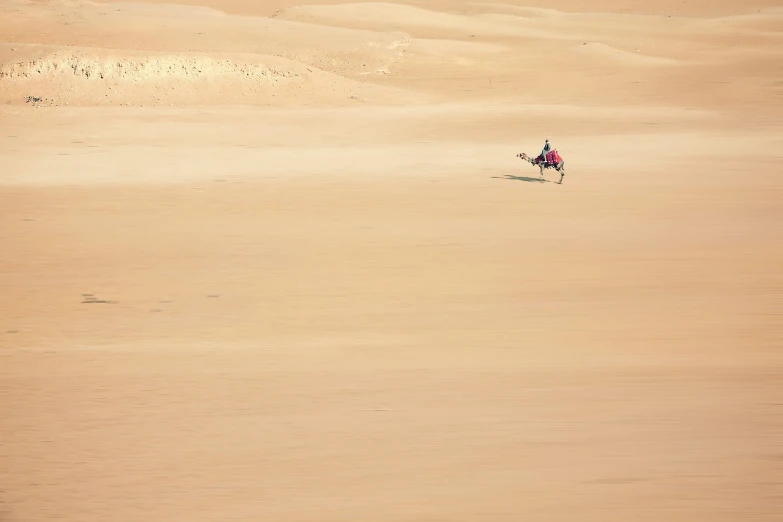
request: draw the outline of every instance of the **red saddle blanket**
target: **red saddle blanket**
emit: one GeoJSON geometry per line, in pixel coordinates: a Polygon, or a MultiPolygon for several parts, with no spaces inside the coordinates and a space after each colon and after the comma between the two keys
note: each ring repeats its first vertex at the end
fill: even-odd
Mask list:
{"type": "MultiPolygon", "coordinates": [[[[546,154],[545,162],[553,164],[558,164],[563,160],[557,151],[558,150],[552,150],[546,154]]],[[[539,162],[544,161],[544,155],[540,155],[535,159],[539,162]]]]}

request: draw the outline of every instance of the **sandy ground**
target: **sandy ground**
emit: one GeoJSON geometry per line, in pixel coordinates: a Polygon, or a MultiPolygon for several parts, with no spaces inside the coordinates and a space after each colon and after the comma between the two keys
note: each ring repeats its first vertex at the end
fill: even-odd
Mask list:
{"type": "Polygon", "coordinates": [[[343,4],[321,0],[302,6],[290,0],[115,3],[4,0],[0,13],[0,521],[329,521],[743,522],[780,520],[783,509],[783,168],[783,7],[770,1],[528,0],[524,5],[450,0],[343,4]],[[566,159],[566,180],[516,159],[517,152],[538,153],[547,137],[566,159]]]}

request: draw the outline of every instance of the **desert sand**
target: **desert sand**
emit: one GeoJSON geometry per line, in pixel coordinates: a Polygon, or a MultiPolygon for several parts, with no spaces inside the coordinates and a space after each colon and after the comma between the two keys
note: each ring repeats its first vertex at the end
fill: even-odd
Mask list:
{"type": "Polygon", "coordinates": [[[206,521],[373,522],[744,522],[781,520],[783,500],[783,6],[773,1],[528,0],[518,3],[454,0],[342,3],[326,0],[188,0],[188,4],[3,0],[0,7],[0,516],[2,522],[206,521]],[[539,152],[547,137],[566,160],[564,181],[514,157],[539,152]]]}

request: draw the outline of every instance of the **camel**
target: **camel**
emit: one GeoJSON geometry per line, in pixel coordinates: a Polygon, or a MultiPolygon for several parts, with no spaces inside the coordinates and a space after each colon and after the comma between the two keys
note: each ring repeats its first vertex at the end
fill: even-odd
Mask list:
{"type": "Polygon", "coordinates": [[[545,168],[554,168],[561,176],[560,180],[556,183],[561,184],[564,176],[564,161],[557,152],[555,149],[548,154],[550,161],[545,161],[541,155],[535,158],[531,158],[524,152],[517,154],[517,157],[534,165],[540,166],[540,175],[543,179],[545,168]]]}

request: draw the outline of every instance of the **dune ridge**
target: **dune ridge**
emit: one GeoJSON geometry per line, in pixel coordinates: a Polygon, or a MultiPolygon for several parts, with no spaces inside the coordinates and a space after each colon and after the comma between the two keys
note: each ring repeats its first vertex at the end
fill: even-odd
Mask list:
{"type": "Polygon", "coordinates": [[[73,76],[78,78],[135,81],[145,81],[165,79],[173,77],[194,79],[209,78],[220,76],[237,76],[274,81],[284,78],[291,78],[299,76],[295,71],[272,66],[246,62],[244,63],[226,59],[218,59],[208,56],[191,56],[175,55],[136,57],[114,57],[82,56],[74,54],[54,53],[48,57],[27,62],[18,62],[0,66],[0,79],[24,79],[51,78],[60,76],[73,76]]]}
{"type": "Polygon", "coordinates": [[[0,90],[16,104],[24,102],[27,96],[43,94],[55,104],[82,105],[145,104],[213,104],[217,100],[222,104],[274,104],[301,103],[330,104],[354,100],[368,100],[375,96],[376,103],[396,99],[412,101],[398,89],[368,84],[303,63],[280,57],[252,55],[209,55],[201,53],[151,53],[112,51],[97,49],[69,50],[54,48],[37,57],[0,65],[0,90]]]}

